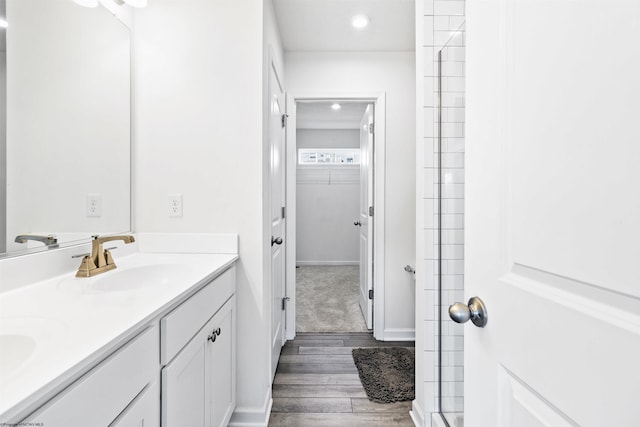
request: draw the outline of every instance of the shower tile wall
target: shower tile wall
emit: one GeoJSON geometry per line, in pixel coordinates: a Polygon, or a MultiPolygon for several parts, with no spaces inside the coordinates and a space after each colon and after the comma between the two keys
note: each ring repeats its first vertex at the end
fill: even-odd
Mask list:
{"type": "Polygon", "coordinates": [[[428,414],[439,410],[438,363],[442,363],[442,410],[448,412],[463,412],[463,328],[451,322],[444,322],[442,328],[442,361],[438,354],[439,331],[437,311],[442,309],[442,315],[448,317],[447,309],[450,301],[464,301],[463,283],[464,259],[464,103],[461,95],[464,91],[464,50],[462,38],[450,40],[455,31],[464,23],[464,1],[452,0],[423,0],[423,43],[422,54],[424,61],[424,166],[423,170],[424,182],[423,198],[424,258],[423,267],[425,272],[424,299],[426,306],[424,324],[424,342],[425,398],[423,410],[428,414]],[[443,307],[438,307],[438,108],[438,51],[448,42],[449,47],[444,59],[443,69],[442,130],[443,134],[442,151],[443,176],[442,265],[443,307]]]}

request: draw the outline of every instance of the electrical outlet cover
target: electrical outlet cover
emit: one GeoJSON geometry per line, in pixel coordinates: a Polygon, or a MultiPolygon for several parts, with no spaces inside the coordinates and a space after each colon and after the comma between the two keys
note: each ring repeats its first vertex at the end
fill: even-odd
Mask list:
{"type": "Polygon", "coordinates": [[[86,211],[87,217],[101,217],[101,206],[102,208],[101,194],[96,193],[92,193],[87,195],[86,203],[86,211]]]}
{"type": "Polygon", "coordinates": [[[182,217],[183,204],[182,201],[182,194],[168,194],[169,213],[169,217],[182,217]]]}

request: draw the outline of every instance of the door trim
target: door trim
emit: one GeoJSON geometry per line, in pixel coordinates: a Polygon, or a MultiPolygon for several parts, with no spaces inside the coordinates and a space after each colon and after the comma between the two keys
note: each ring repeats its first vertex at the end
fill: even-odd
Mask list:
{"type": "Polygon", "coordinates": [[[318,92],[314,93],[296,92],[286,94],[286,111],[289,116],[286,132],[286,200],[287,211],[286,234],[289,238],[286,255],[285,288],[285,294],[291,299],[286,311],[286,324],[285,331],[287,340],[295,339],[296,329],[295,319],[296,295],[296,171],[297,161],[296,126],[295,117],[290,113],[296,102],[301,101],[341,100],[374,103],[375,138],[374,143],[374,198],[375,214],[373,218],[374,249],[373,263],[374,267],[373,286],[375,298],[374,302],[373,337],[379,340],[384,340],[385,289],[384,284],[385,236],[384,232],[385,206],[385,168],[386,146],[386,92],[318,92]]]}

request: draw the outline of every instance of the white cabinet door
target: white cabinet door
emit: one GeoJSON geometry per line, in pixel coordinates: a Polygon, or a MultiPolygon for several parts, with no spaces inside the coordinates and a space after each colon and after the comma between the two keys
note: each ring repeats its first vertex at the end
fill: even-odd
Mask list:
{"type": "Polygon", "coordinates": [[[226,426],[235,407],[235,295],[216,313],[194,337],[162,371],[162,426],[167,427],[184,426],[197,427],[226,426]]]}
{"type": "Polygon", "coordinates": [[[211,375],[210,368],[207,358],[207,350],[211,342],[208,338],[213,328],[213,319],[211,319],[162,371],[162,426],[167,427],[183,426],[202,427],[210,425],[210,416],[208,396],[211,385],[211,375]]]}
{"type": "Polygon", "coordinates": [[[548,1],[494,0],[467,2],[467,74],[465,286],[468,298],[476,295],[483,299],[488,311],[488,324],[482,329],[467,325],[464,332],[465,426],[512,427],[565,426],[640,426],[640,287],[638,281],[640,229],[640,134],[639,119],[640,77],[640,1],[548,1]]]}
{"type": "Polygon", "coordinates": [[[210,372],[212,377],[210,381],[212,385],[210,398],[211,416],[211,427],[227,426],[235,406],[236,401],[235,384],[235,298],[233,296],[214,317],[211,322],[213,329],[217,333],[215,342],[210,343],[208,350],[208,362],[211,367],[210,372]]]}

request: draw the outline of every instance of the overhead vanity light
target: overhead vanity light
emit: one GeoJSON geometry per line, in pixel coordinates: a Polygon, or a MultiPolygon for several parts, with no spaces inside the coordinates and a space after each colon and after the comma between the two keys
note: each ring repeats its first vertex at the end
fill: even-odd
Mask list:
{"type": "Polygon", "coordinates": [[[363,29],[369,25],[370,21],[369,17],[363,14],[359,14],[354,16],[353,16],[351,20],[351,24],[354,28],[359,30],[363,29]]]}
{"type": "Polygon", "coordinates": [[[341,109],[341,105],[339,103],[335,103],[331,105],[331,108],[335,111],[336,111],[341,109]]]}

